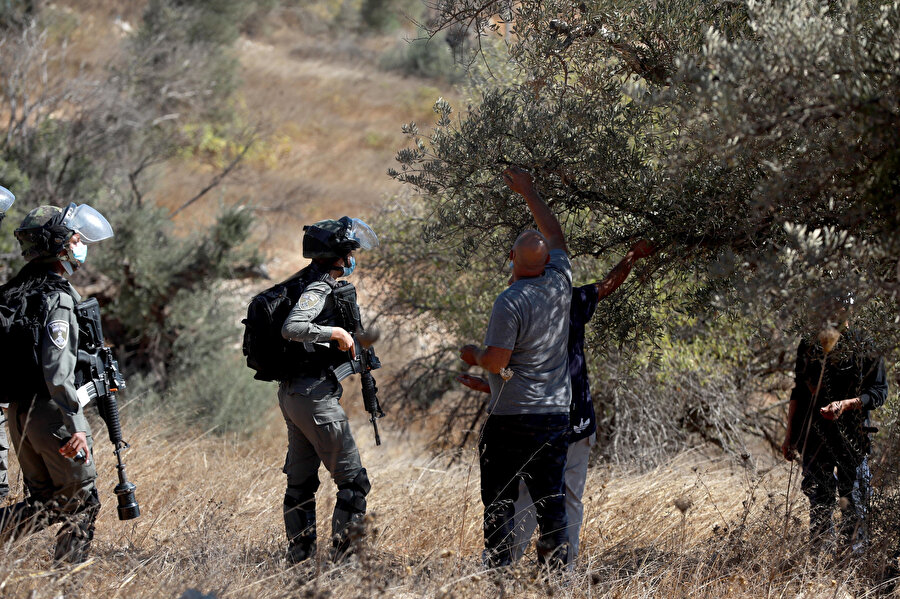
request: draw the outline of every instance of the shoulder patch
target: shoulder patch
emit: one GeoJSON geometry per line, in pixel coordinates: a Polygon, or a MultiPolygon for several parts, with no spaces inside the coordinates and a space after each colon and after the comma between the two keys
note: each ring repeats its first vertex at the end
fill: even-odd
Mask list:
{"type": "Polygon", "coordinates": [[[47,330],[51,342],[59,349],[63,348],[68,344],[69,328],[69,324],[67,321],[59,320],[55,320],[48,323],[47,330]]]}
{"type": "Polygon", "coordinates": [[[319,302],[320,296],[313,294],[303,294],[299,299],[297,305],[300,310],[307,310],[313,307],[319,302]]]}

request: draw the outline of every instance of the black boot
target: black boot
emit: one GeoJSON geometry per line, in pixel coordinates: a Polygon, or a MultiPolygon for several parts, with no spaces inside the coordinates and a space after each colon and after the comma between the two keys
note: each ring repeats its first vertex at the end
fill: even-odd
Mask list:
{"type": "Polygon", "coordinates": [[[316,527],[315,492],[319,484],[317,476],[302,485],[289,485],[284,498],[283,508],[285,527],[289,543],[287,557],[288,561],[292,564],[300,563],[315,555],[317,538],[316,527]]]}
{"type": "Polygon", "coordinates": [[[361,521],[365,514],[367,505],[366,496],[371,487],[365,469],[361,469],[352,482],[339,486],[332,521],[332,560],[336,562],[342,561],[351,555],[357,547],[359,538],[362,534],[361,521]]]}
{"type": "Polygon", "coordinates": [[[84,562],[88,556],[94,535],[95,523],[100,507],[99,497],[95,488],[76,513],[59,516],[63,523],[57,534],[57,542],[54,554],[54,561],[58,563],[66,562],[74,564],[84,562]]]}

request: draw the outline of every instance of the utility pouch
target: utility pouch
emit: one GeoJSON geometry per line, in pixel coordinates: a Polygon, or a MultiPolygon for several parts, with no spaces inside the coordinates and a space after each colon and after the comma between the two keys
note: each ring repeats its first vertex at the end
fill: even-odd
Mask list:
{"type": "Polygon", "coordinates": [[[89,352],[94,352],[102,346],[103,342],[103,337],[99,303],[96,298],[90,298],[76,305],[76,317],[79,329],[79,350],[83,350],[89,352]]]}
{"type": "Polygon", "coordinates": [[[361,318],[359,308],[357,301],[357,293],[355,288],[350,282],[342,281],[334,288],[332,292],[335,303],[340,313],[344,328],[351,334],[356,334],[361,327],[361,318]]]}

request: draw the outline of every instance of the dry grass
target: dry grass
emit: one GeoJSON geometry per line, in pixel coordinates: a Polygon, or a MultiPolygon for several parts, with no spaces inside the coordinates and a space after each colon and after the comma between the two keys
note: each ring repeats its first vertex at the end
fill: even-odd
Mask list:
{"type": "MultiPolygon", "coordinates": [[[[470,447],[451,466],[448,456],[427,453],[432,428],[398,435],[402,415],[395,412],[382,422],[383,447],[374,447],[371,428],[359,415],[355,393],[348,393],[356,438],[371,479],[369,533],[358,561],[336,568],[325,560],[324,542],[316,561],[289,569],[283,559],[285,541],[280,507],[286,481],[280,470],[286,444],[284,427],[275,409],[267,426],[249,437],[222,437],[200,432],[179,436],[178,414],[125,422],[126,436],[135,447],[126,457],[143,515],[125,524],[116,519],[114,460],[102,426],[95,428],[102,508],[92,559],[80,567],[51,569],[52,532],[42,532],[0,549],[0,597],[179,597],[188,588],[221,597],[545,597],[841,597],[862,595],[865,590],[851,566],[838,568],[826,558],[808,556],[803,545],[805,501],[795,485],[786,506],[789,466],[763,455],[738,463],[692,451],[649,473],[597,467],[589,473],[580,565],[572,573],[543,583],[529,555],[518,568],[501,574],[483,571],[480,560],[482,537],[477,458],[470,447]]],[[[259,207],[270,230],[263,246],[276,251],[275,274],[296,270],[300,224],[348,212],[368,217],[398,187],[383,174],[401,140],[399,123],[428,120],[432,100],[449,92],[431,84],[373,70],[370,55],[379,48],[347,49],[286,30],[272,32],[266,39],[242,44],[243,107],[270,125],[271,161],[258,163],[182,215],[183,224],[200,221],[221,203],[249,200],[259,207]]],[[[200,167],[179,162],[160,174],[160,204],[178,207],[211,176],[200,167]]],[[[116,13],[107,0],[91,0],[90,38],[102,39],[116,13]]],[[[325,481],[319,493],[319,529],[328,531],[335,487],[325,481]]],[[[94,45],[81,51],[99,61],[104,45],[94,45]]],[[[13,456],[11,477],[20,479],[13,456]]],[[[136,18],[137,8],[123,17],[136,18]]]]}
{"type": "MultiPolygon", "coordinates": [[[[248,439],[196,434],[187,439],[169,434],[170,426],[156,418],[125,424],[135,448],[126,456],[131,478],[137,483],[142,515],[136,522],[120,523],[115,514],[113,455],[101,428],[97,444],[102,508],[92,560],[77,568],[51,569],[52,534],[45,531],[0,550],[0,596],[33,598],[68,596],[129,597],[178,597],[190,587],[220,597],[540,597],[550,593],[560,597],[787,597],[858,597],[862,589],[852,566],[837,568],[826,559],[807,556],[802,544],[804,501],[797,501],[783,537],[788,467],[753,457],[740,464],[691,452],[656,470],[641,474],[597,468],[589,471],[581,563],[572,573],[545,584],[529,556],[513,571],[498,574],[484,571],[480,566],[481,532],[477,461],[471,449],[450,467],[445,455],[433,457],[424,452],[425,435],[395,435],[397,421],[383,421],[384,446],[375,448],[368,423],[354,417],[355,434],[374,485],[370,497],[370,532],[358,562],[336,568],[326,560],[323,542],[317,561],[289,569],[282,557],[284,545],[281,504],[285,481],[280,471],[286,439],[280,418],[272,412],[270,425],[248,439]]],[[[319,492],[319,528],[327,531],[335,487],[326,481],[319,492]]]]}

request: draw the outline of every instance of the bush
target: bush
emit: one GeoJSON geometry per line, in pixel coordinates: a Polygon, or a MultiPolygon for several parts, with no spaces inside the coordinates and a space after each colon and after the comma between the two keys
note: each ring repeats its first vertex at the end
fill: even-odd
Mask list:
{"type": "MultiPolygon", "coordinates": [[[[203,196],[237,166],[251,142],[234,134],[232,102],[234,64],[228,48],[238,34],[245,3],[223,0],[190,3],[177,0],[152,0],[144,14],[145,21],[107,70],[94,75],[73,70],[65,53],[66,43],[53,41],[32,21],[0,33],[0,111],[11,116],[0,131],[6,142],[0,149],[0,174],[18,197],[11,220],[39,204],[91,203],[107,216],[117,235],[92,250],[88,263],[72,281],[102,302],[106,337],[133,383],[128,391],[138,396],[186,404],[201,425],[243,429],[242,419],[257,414],[263,394],[251,385],[251,371],[238,367],[235,347],[240,337],[237,314],[241,308],[221,302],[223,281],[240,275],[259,261],[255,251],[244,247],[253,226],[252,213],[239,207],[223,209],[211,227],[199,228],[186,238],[174,235],[170,215],[146,202],[154,167],[178,156],[196,144],[195,133],[211,126],[226,146],[214,160],[240,148],[191,202],[203,196]]],[[[13,270],[22,264],[15,251],[3,261],[13,270]]]]}
{"type": "Polygon", "coordinates": [[[451,48],[446,42],[446,36],[442,34],[431,36],[422,35],[418,38],[399,42],[394,48],[386,52],[380,59],[380,67],[386,70],[398,71],[408,76],[447,80],[452,82],[460,79],[462,75],[462,70],[455,60],[451,48]]]}

